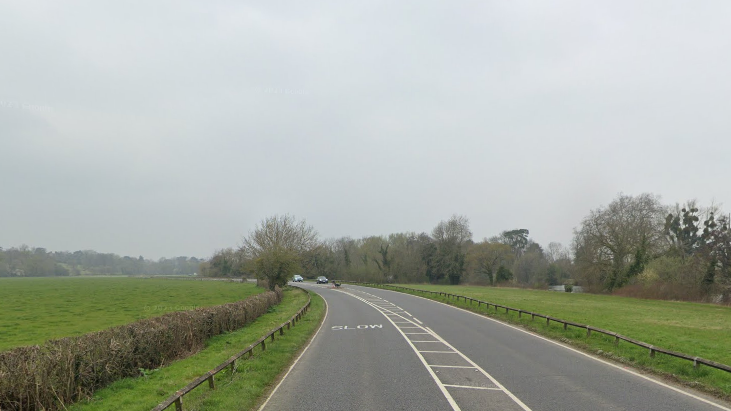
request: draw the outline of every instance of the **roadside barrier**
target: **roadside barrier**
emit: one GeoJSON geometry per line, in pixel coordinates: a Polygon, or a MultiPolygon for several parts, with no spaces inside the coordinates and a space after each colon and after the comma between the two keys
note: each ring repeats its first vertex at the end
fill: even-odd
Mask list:
{"type": "Polygon", "coordinates": [[[565,320],[560,319],[537,313],[523,310],[459,295],[443,292],[430,291],[398,286],[394,286],[386,284],[349,282],[348,283],[379,288],[410,291],[440,296],[444,297],[449,301],[459,302],[461,298],[466,303],[472,305],[476,303],[478,310],[481,305],[485,305],[488,311],[492,305],[496,312],[500,309],[504,309],[506,314],[512,311],[518,313],[519,319],[523,315],[530,315],[532,321],[537,317],[546,319],[546,325],[550,325],[551,321],[563,324],[564,330],[569,326],[585,329],[588,337],[594,332],[614,337],[614,345],[617,346],[620,340],[648,349],[650,357],[654,358],[656,353],[660,353],[686,360],[692,361],[695,368],[700,364],[731,373],[731,366],[709,360],[696,356],[692,356],[652,345],[611,331],[565,320]]]}
{"type": "Polygon", "coordinates": [[[308,297],[307,303],[294,315],[286,322],[271,331],[243,350],[228,359],[210,371],[202,375],[175,393],[151,410],[154,411],[162,411],[174,404],[176,411],[183,411],[183,396],[207,381],[210,389],[215,389],[215,375],[230,366],[232,373],[236,368],[236,361],[248,353],[250,359],[253,355],[253,350],[260,345],[263,352],[266,350],[266,344],[267,340],[275,341],[275,334],[284,335],[284,328],[288,330],[292,327],[296,326],[297,322],[309,311],[311,303],[311,296],[307,291],[299,287],[293,286],[307,293],[308,297]]]}

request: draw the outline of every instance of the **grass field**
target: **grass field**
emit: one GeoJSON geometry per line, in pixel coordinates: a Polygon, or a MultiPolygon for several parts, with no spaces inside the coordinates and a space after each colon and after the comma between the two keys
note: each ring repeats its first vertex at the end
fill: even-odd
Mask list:
{"type": "MultiPolygon", "coordinates": [[[[241,330],[211,338],[205,349],[190,358],[178,361],[165,368],[149,371],[145,377],[123,379],[97,392],[92,399],[69,407],[73,411],[120,410],[149,410],[194,379],[213,368],[289,319],[307,302],[307,294],[298,290],[287,289],[284,294],[283,302],[241,330]]],[[[312,293],[312,308],[296,326],[285,332],[284,336],[267,345],[266,352],[256,348],[254,357],[237,362],[236,373],[226,370],[216,376],[216,389],[211,391],[205,383],[183,398],[184,409],[188,411],[202,410],[219,411],[252,409],[313,333],[319,324],[325,310],[324,300],[312,293]]]]}
{"type": "Polygon", "coordinates": [[[239,300],[264,291],[253,284],[218,281],[203,281],[145,278],[10,278],[0,279],[0,350],[24,345],[39,344],[49,339],[78,335],[132,322],[140,319],[162,315],[168,312],[222,304],[239,300]]]}
{"type": "MultiPolygon", "coordinates": [[[[731,365],[731,307],[696,303],[636,299],[623,297],[577,293],[568,293],[533,290],[471,286],[456,286],[414,285],[403,284],[404,287],[452,293],[588,325],[613,331],[653,345],[731,365]]],[[[624,342],[615,347],[613,338],[594,333],[587,339],[585,330],[570,327],[565,332],[562,325],[555,323],[549,327],[540,318],[532,322],[529,315],[519,319],[516,313],[495,312],[494,308],[487,311],[483,305],[479,312],[488,312],[491,316],[517,323],[538,332],[593,351],[601,350],[604,356],[649,369],[693,385],[700,384],[709,390],[728,398],[731,394],[731,374],[702,366],[694,370],[692,363],[660,354],[653,359],[649,357],[649,351],[624,342]]],[[[460,302],[460,306],[477,310],[477,305],[460,302]]]]}

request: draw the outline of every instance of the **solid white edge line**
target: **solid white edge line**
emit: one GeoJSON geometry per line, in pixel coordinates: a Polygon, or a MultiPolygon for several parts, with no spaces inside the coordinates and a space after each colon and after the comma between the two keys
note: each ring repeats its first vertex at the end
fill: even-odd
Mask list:
{"type": "Polygon", "coordinates": [[[723,405],[719,404],[676,387],[669,385],[650,377],[593,356],[587,353],[542,336],[521,328],[498,320],[493,318],[458,307],[428,298],[396,291],[383,289],[386,291],[407,295],[429,301],[459,310],[516,330],[569,350],[614,368],[636,376],[697,400],[725,411],[731,411],[731,409],[723,405]]]}
{"type": "Polygon", "coordinates": [[[309,343],[295,360],[286,373],[282,378],[275,388],[271,391],[268,397],[264,403],[258,409],[258,411],[262,411],[264,408],[266,406],[290,373],[318,336],[320,331],[324,325],[327,319],[329,312],[329,306],[327,303],[326,299],[321,297],[325,304],[326,311],[319,328],[318,329],[312,338],[309,343]]]}

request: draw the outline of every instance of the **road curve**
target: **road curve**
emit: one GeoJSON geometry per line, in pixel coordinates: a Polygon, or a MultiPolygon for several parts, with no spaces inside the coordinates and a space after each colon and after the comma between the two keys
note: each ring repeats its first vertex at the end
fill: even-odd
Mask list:
{"type": "Polygon", "coordinates": [[[595,410],[646,410],[655,411],[720,410],[731,411],[731,407],[714,399],[663,383],[509,325],[447,305],[398,292],[347,285],[337,288],[327,285],[304,284],[305,288],[318,292],[327,302],[328,312],[322,327],[309,346],[262,406],[264,411],[305,410],[544,410],[548,411],[595,410]]]}

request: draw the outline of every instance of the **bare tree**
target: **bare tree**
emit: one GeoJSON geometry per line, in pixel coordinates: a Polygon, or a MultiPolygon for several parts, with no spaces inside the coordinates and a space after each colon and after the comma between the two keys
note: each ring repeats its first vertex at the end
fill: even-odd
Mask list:
{"type": "Polygon", "coordinates": [[[303,220],[298,222],[292,215],[275,215],[264,220],[244,239],[240,249],[244,255],[254,261],[255,271],[258,278],[268,280],[269,289],[286,284],[288,278],[299,270],[303,255],[319,245],[317,232],[303,220]]]}

